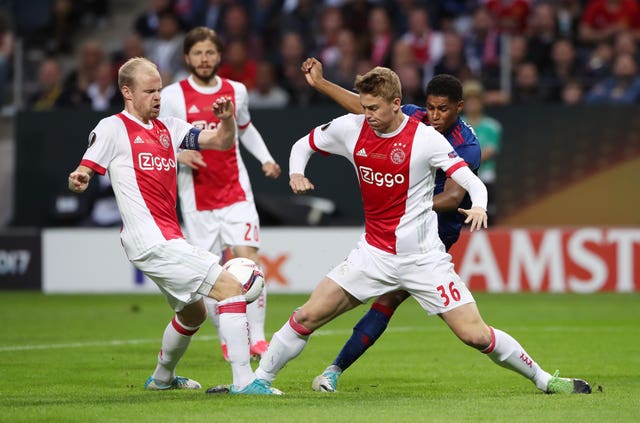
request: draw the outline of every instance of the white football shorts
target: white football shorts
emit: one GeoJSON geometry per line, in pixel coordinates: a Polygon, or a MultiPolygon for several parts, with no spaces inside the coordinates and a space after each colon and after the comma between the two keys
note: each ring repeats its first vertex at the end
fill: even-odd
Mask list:
{"type": "Polygon", "coordinates": [[[455,271],[450,255],[445,252],[444,246],[425,253],[402,255],[393,255],[369,245],[365,240],[363,235],[355,248],[351,251],[346,259],[330,271],[327,276],[360,301],[364,303],[385,293],[402,289],[408,291],[428,314],[440,314],[465,304],[475,302],[474,298],[464,282],[459,277],[455,271]]]}
{"type": "Polygon", "coordinates": [[[156,245],[137,258],[131,259],[132,264],[153,280],[166,297],[173,310],[177,312],[182,310],[184,306],[198,301],[203,296],[197,292],[202,287],[207,293],[222,271],[222,267],[218,263],[220,258],[214,254],[201,248],[191,245],[183,239],[174,239],[156,245]]]}
{"type": "Polygon", "coordinates": [[[189,242],[217,254],[228,246],[248,246],[259,247],[260,233],[259,217],[253,201],[242,201],[223,208],[213,210],[195,211],[183,213],[183,217],[186,235],[189,242]]]}

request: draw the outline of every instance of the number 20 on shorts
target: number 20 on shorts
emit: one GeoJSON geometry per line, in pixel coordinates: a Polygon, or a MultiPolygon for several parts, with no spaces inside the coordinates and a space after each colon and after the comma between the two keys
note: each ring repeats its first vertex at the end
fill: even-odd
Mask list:
{"type": "Polygon", "coordinates": [[[253,225],[250,223],[245,223],[247,229],[246,230],[244,237],[245,241],[253,241],[251,240],[258,242],[259,240],[259,228],[257,225],[253,225]]]}

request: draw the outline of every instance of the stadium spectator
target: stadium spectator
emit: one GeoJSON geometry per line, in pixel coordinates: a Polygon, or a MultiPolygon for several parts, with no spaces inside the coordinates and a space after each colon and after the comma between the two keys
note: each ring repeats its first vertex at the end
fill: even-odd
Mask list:
{"type": "Polygon", "coordinates": [[[546,68],[541,72],[540,79],[541,83],[549,94],[549,100],[557,103],[562,102],[563,88],[570,80],[575,80],[579,78],[581,66],[574,47],[569,39],[558,39],[553,43],[551,54],[551,65],[546,68]]]}
{"type": "Polygon", "coordinates": [[[551,54],[553,44],[558,39],[558,35],[556,23],[556,10],[555,5],[548,3],[539,3],[534,6],[531,18],[527,37],[528,41],[527,49],[529,60],[535,63],[538,69],[541,74],[547,72],[552,63],[551,54]]]}
{"type": "Polygon", "coordinates": [[[402,85],[402,91],[403,99],[406,103],[417,104],[424,104],[426,100],[423,86],[421,73],[417,67],[409,65],[405,65],[399,67],[396,71],[402,85]]]}
{"type": "Polygon", "coordinates": [[[171,83],[179,72],[183,70],[183,63],[182,46],[184,35],[179,17],[176,13],[171,10],[166,10],[158,13],[158,28],[156,36],[152,36],[145,42],[145,50],[149,59],[157,65],[165,84],[171,83]]]}
{"type": "Polygon", "coordinates": [[[357,71],[358,60],[362,57],[357,44],[356,35],[349,29],[341,29],[337,36],[337,44],[336,59],[332,65],[323,65],[328,78],[334,81],[339,85],[346,88],[352,88],[353,81],[358,72],[357,71]]]}
{"type": "Polygon", "coordinates": [[[276,60],[277,64],[277,80],[281,82],[283,87],[288,93],[290,97],[290,105],[307,105],[319,97],[316,94],[307,84],[304,77],[299,70],[302,62],[305,58],[305,54],[306,50],[302,36],[296,32],[291,31],[283,34],[280,45],[278,58],[276,60]]]}
{"type": "Polygon", "coordinates": [[[582,72],[582,78],[591,86],[597,82],[610,75],[615,54],[615,51],[611,43],[605,41],[601,41],[590,51],[583,71],[582,72]]]}
{"type": "MultiPolygon", "coordinates": [[[[281,40],[284,35],[293,32],[298,33],[302,39],[305,46],[313,46],[314,40],[314,30],[316,26],[316,20],[320,13],[321,7],[321,2],[310,0],[298,0],[294,1],[285,1],[282,6],[281,29],[281,40]]],[[[364,19],[362,15],[359,19],[364,19]]]]}
{"type": "Polygon", "coordinates": [[[486,186],[489,198],[487,212],[490,222],[496,223],[498,214],[497,206],[499,193],[496,188],[497,172],[497,158],[501,149],[502,139],[502,126],[499,121],[485,114],[484,107],[484,90],[482,84],[476,80],[468,80],[463,83],[464,111],[464,115],[462,119],[473,128],[480,144],[481,152],[481,161],[478,176],[486,186]]]}
{"type": "Polygon", "coordinates": [[[484,5],[493,15],[501,32],[516,34],[522,34],[526,32],[530,10],[530,0],[483,0],[484,5]]]}
{"type": "Polygon", "coordinates": [[[222,18],[226,4],[226,0],[198,0],[191,10],[191,14],[187,21],[191,28],[198,26],[205,26],[220,32],[222,28],[222,18]]]}
{"type": "Polygon", "coordinates": [[[456,31],[446,31],[444,34],[444,52],[443,56],[434,68],[434,74],[448,74],[456,76],[458,79],[465,80],[473,76],[471,69],[467,64],[464,52],[464,43],[462,38],[456,31]]]}
{"type": "Polygon", "coordinates": [[[12,24],[6,11],[0,8],[0,108],[4,105],[6,100],[5,96],[7,83],[9,79],[12,57],[14,46],[14,32],[12,26],[12,24]]]}
{"type": "Polygon", "coordinates": [[[368,57],[374,66],[384,65],[388,66],[390,63],[392,48],[394,40],[394,35],[389,14],[386,8],[379,6],[372,8],[368,16],[368,26],[366,46],[368,57]]]}
{"type": "Polygon", "coordinates": [[[120,48],[115,51],[111,56],[111,59],[114,65],[114,75],[117,75],[117,70],[128,60],[135,57],[145,57],[144,42],[141,36],[135,33],[131,33],[125,36],[122,40],[120,48]]]}
{"type": "Polygon", "coordinates": [[[118,109],[122,109],[123,105],[123,100],[117,88],[117,82],[114,77],[112,64],[108,61],[104,61],[97,67],[95,80],[89,84],[85,93],[87,97],[92,110],[98,111],[102,111],[118,109]]]}
{"type": "Polygon", "coordinates": [[[637,104],[640,100],[640,75],[638,75],[638,65],[632,55],[623,53],[617,56],[614,61],[613,70],[613,74],[609,77],[597,83],[591,89],[585,96],[585,102],[588,104],[637,104]]]}
{"type": "Polygon", "coordinates": [[[621,31],[632,31],[635,39],[640,39],[640,6],[636,0],[589,0],[585,7],[581,20],[579,28],[579,38],[581,42],[593,44],[603,41],[612,41],[616,34],[621,31]]]}
{"type": "Polygon", "coordinates": [[[397,76],[387,68],[378,67],[357,79],[355,84],[366,116],[347,114],[313,130],[293,145],[290,158],[290,185],[294,194],[305,194],[315,187],[303,174],[309,158],[315,151],[343,156],[361,169],[385,169],[378,154],[384,154],[389,164],[388,183],[377,184],[364,172],[358,172],[365,214],[366,232],[344,262],[337,265],[320,281],[309,298],[273,336],[268,349],[255,373],[265,386],[269,386],[283,367],[302,352],[313,332],[343,313],[379,295],[401,289],[407,290],[429,314],[438,314],[460,340],[484,353],[497,364],[514,371],[534,382],[537,388],[547,393],[591,393],[591,388],[585,381],[558,377],[543,370],[512,336],[484,323],[470,291],[455,272],[451,259],[437,235],[437,218],[432,209],[433,180],[436,167],[446,170],[450,177],[470,193],[472,208],[458,210],[465,215],[472,231],[486,227],[486,189],[441,134],[402,113],[400,104],[401,88],[397,76]]]}
{"type": "MultiPolygon", "coordinates": [[[[221,151],[182,151],[177,157],[179,164],[178,191],[188,241],[217,255],[229,246],[234,257],[247,257],[259,265],[260,224],[247,171],[241,156],[238,140],[260,163],[265,176],[274,179],[279,177],[281,169],[271,155],[262,137],[252,123],[249,111],[247,88],[240,82],[227,79],[218,75],[223,45],[220,37],[212,30],[205,27],[196,27],[187,33],[183,47],[184,59],[190,73],[188,78],[167,86],[162,92],[162,116],[177,117],[202,128],[215,127],[220,122],[208,106],[219,98],[230,96],[236,110],[238,129],[238,138],[232,147],[221,151]]],[[[266,290],[260,298],[247,306],[251,355],[261,355],[267,348],[264,331],[266,311],[266,290]]],[[[218,330],[223,354],[227,359],[228,338],[220,328],[217,311],[220,305],[211,300],[205,300],[212,322],[218,330]]],[[[238,40],[231,43],[242,43],[238,40]]]]}
{"type": "Polygon", "coordinates": [[[571,106],[578,105],[583,103],[584,91],[583,87],[579,80],[574,79],[570,80],[563,86],[561,98],[564,105],[571,106]]]}
{"type": "Polygon", "coordinates": [[[233,41],[240,41],[244,43],[247,55],[250,59],[255,60],[260,59],[264,53],[263,46],[262,37],[258,34],[252,31],[249,12],[242,4],[231,4],[224,9],[222,28],[220,35],[226,47],[233,41]]]}
{"type": "Polygon", "coordinates": [[[531,62],[526,62],[516,66],[511,99],[511,104],[540,104],[548,101],[549,97],[546,87],[542,86],[536,65],[531,62]]]}
{"type": "Polygon", "coordinates": [[[562,37],[571,39],[573,41],[577,40],[579,24],[582,14],[582,0],[560,0],[556,2],[556,19],[558,31],[558,35],[562,37]]]}
{"type": "Polygon", "coordinates": [[[88,39],[83,42],[80,48],[78,63],[67,76],[65,79],[65,90],[70,94],[71,103],[75,106],[87,105],[86,91],[92,82],[96,81],[98,68],[106,59],[106,53],[100,42],[95,39],[88,39]]]}
{"type": "Polygon", "coordinates": [[[613,46],[615,55],[625,54],[629,54],[635,59],[637,63],[640,62],[640,58],[638,52],[637,43],[632,34],[631,31],[620,31],[616,36],[614,40],[613,46]]]}
{"type": "Polygon", "coordinates": [[[59,61],[54,58],[47,58],[41,62],[38,70],[37,83],[37,89],[29,98],[27,104],[27,109],[35,111],[47,111],[62,108],[71,107],[72,103],[69,92],[65,90],[62,71],[59,61]]]}
{"type": "Polygon", "coordinates": [[[257,75],[257,61],[249,57],[247,47],[243,41],[239,39],[234,39],[226,44],[225,49],[225,58],[219,68],[218,73],[221,77],[237,81],[243,83],[249,91],[255,87],[257,75]]]}
{"type": "Polygon", "coordinates": [[[174,0],[148,0],[148,7],[134,19],[134,31],[143,38],[148,38],[157,37],[160,19],[159,16],[161,13],[169,10],[173,11],[174,0]]]}
{"type": "Polygon", "coordinates": [[[272,63],[268,61],[259,61],[257,68],[257,74],[255,88],[249,91],[249,109],[276,109],[286,107],[289,102],[289,95],[285,89],[278,85],[275,74],[275,69],[272,63]]]}
{"type": "Polygon", "coordinates": [[[493,17],[486,8],[480,7],[474,11],[472,18],[472,25],[468,35],[465,41],[466,54],[467,62],[475,76],[483,81],[485,88],[494,89],[498,88],[498,79],[500,59],[501,44],[500,35],[493,17]]]}
{"type": "Polygon", "coordinates": [[[125,224],[121,232],[121,241],[130,262],[158,285],[176,314],[165,329],[155,371],[144,384],[146,390],[200,389],[201,385],[194,380],[175,375],[176,366],[190,344],[191,339],[207,316],[203,296],[219,300],[220,327],[227,340],[233,376],[232,394],[279,394],[277,390],[264,386],[256,378],[250,366],[247,328],[246,305],[242,287],[238,280],[218,264],[219,256],[188,244],[183,238],[176,214],[176,169],[170,166],[141,170],[133,156],[152,155],[166,163],[173,163],[179,148],[227,150],[234,143],[236,132],[233,103],[229,98],[220,98],[212,105],[220,124],[214,129],[200,131],[184,121],[174,118],[158,118],[160,107],[161,77],[155,65],[145,59],[135,58],[124,64],[119,73],[119,85],[126,104],[124,112],[102,119],[90,134],[90,145],[77,168],[68,177],[68,188],[75,193],[85,192],[93,175],[109,173],[125,224]],[[133,142],[143,137],[154,142],[133,142]]]}
{"type": "Polygon", "coordinates": [[[315,55],[328,67],[335,67],[341,59],[338,44],[338,37],[341,30],[345,27],[341,9],[337,7],[327,7],[323,9],[319,18],[319,28],[314,45],[315,55]]]}
{"type": "Polygon", "coordinates": [[[421,67],[421,71],[424,85],[430,80],[434,73],[434,68],[443,56],[445,47],[445,41],[442,33],[431,28],[429,21],[429,15],[426,7],[414,7],[409,11],[408,31],[401,36],[400,40],[410,45],[416,64],[421,67]]]}

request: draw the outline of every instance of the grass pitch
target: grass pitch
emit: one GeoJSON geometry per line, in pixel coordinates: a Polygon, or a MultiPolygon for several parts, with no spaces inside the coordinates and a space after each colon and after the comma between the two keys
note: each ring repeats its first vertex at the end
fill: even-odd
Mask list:
{"type": "MultiPolygon", "coordinates": [[[[274,385],[286,393],[284,397],[241,397],[226,395],[205,395],[203,391],[144,392],[142,385],[154,368],[161,335],[172,314],[162,295],[52,295],[17,292],[0,293],[0,422],[272,422],[391,422],[526,421],[637,422],[640,409],[640,296],[607,294],[581,295],[520,294],[516,295],[476,294],[476,298],[485,321],[512,334],[549,373],[560,368],[561,375],[586,379],[594,386],[594,395],[551,396],[539,392],[533,384],[518,375],[497,366],[481,354],[460,343],[437,317],[427,318],[415,302],[408,300],[396,313],[386,334],[342,376],[336,394],[321,394],[310,390],[311,380],[331,362],[368,306],[363,306],[335,320],[314,334],[305,351],[282,371],[274,385]]],[[[222,359],[214,329],[208,322],[197,334],[178,368],[178,374],[197,379],[205,387],[231,382],[230,368],[222,359]]],[[[303,303],[307,296],[270,295],[266,330],[269,336],[283,324],[295,307],[303,303]]]]}

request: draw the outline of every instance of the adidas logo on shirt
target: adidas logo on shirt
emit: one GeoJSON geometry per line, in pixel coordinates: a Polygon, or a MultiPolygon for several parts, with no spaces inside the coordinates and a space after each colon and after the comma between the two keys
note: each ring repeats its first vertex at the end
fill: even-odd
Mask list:
{"type": "Polygon", "coordinates": [[[134,140],[134,144],[144,143],[144,142],[140,136],[137,136],[134,140]]]}
{"type": "Polygon", "coordinates": [[[368,157],[368,156],[364,147],[363,146],[356,154],[356,156],[364,157],[368,157]]]}
{"type": "Polygon", "coordinates": [[[200,113],[200,112],[199,108],[195,105],[193,105],[189,108],[188,113],[200,113]]]}

